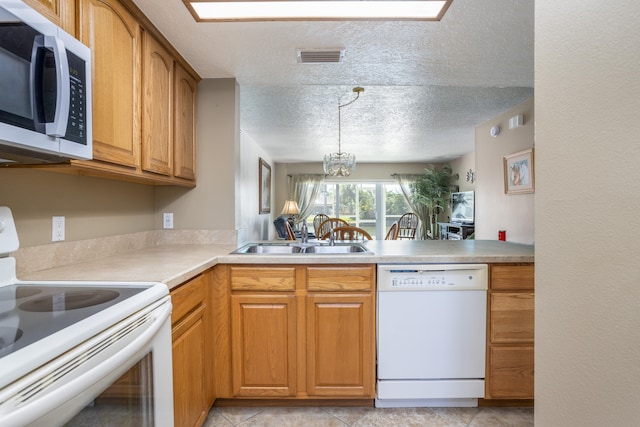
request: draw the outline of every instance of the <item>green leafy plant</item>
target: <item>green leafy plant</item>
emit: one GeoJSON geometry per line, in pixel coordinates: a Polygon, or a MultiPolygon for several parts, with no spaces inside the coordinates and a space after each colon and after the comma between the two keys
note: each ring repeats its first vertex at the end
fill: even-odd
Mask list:
{"type": "Polygon", "coordinates": [[[447,164],[440,167],[431,166],[426,168],[424,174],[417,179],[413,185],[412,191],[414,199],[413,203],[425,206],[429,211],[428,215],[430,219],[427,230],[430,230],[432,238],[437,238],[438,231],[437,222],[439,214],[444,211],[450,201],[450,194],[459,190],[459,186],[453,182],[459,180],[459,175],[453,173],[451,166],[447,164]]]}

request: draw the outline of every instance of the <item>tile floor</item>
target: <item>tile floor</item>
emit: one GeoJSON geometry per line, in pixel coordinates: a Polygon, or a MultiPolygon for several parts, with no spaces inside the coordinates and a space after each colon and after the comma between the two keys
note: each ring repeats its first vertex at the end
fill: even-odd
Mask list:
{"type": "Polygon", "coordinates": [[[257,426],[264,427],[342,427],[346,426],[363,427],[367,426],[395,427],[405,426],[430,427],[529,427],[534,425],[533,408],[365,408],[360,407],[354,408],[321,407],[305,408],[255,408],[213,407],[203,427],[257,426]]]}

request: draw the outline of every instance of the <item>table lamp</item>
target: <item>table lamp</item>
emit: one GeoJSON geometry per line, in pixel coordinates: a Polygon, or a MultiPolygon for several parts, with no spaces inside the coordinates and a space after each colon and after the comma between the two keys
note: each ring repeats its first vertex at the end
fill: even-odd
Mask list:
{"type": "Polygon", "coordinates": [[[293,230],[294,226],[295,216],[299,214],[299,208],[297,202],[293,200],[286,200],[283,209],[280,216],[288,216],[288,222],[293,230]]]}

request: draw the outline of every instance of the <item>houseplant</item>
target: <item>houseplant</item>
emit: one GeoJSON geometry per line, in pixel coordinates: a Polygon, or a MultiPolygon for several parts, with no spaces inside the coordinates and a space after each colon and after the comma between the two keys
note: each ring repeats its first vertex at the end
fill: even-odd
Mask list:
{"type": "MultiPolygon", "coordinates": [[[[453,182],[459,179],[458,173],[454,174],[450,165],[446,164],[440,167],[430,166],[426,168],[424,174],[419,177],[413,184],[412,192],[414,200],[414,204],[425,206],[428,210],[429,225],[428,223],[427,230],[432,238],[437,239],[438,230],[437,225],[438,214],[444,211],[450,200],[450,194],[459,190],[459,186],[453,182]]],[[[425,233],[423,231],[423,238],[426,238],[425,233]]]]}

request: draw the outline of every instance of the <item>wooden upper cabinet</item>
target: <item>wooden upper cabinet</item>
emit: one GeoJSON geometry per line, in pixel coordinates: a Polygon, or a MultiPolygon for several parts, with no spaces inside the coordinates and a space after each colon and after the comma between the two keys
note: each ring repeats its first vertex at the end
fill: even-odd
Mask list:
{"type": "Polygon", "coordinates": [[[76,37],[92,50],[92,119],[93,159],[30,166],[36,168],[149,184],[194,187],[196,183],[196,147],[195,134],[196,96],[198,76],[131,0],[26,0],[37,10],[76,37]]]}
{"type": "Polygon", "coordinates": [[[76,36],[75,19],[76,4],[74,0],[23,0],[30,6],[71,35],[76,36]]]}
{"type": "Polygon", "coordinates": [[[80,40],[92,49],[93,69],[93,151],[94,159],[134,168],[139,165],[140,139],[139,119],[140,57],[140,27],[136,19],[116,0],[80,0],[80,40]]]}
{"type": "Polygon", "coordinates": [[[176,62],[175,64],[174,85],[174,176],[185,179],[192,180],[196,179],[196,140],[195,136],[196,116],[196,98],[197,84],[194,78],[192,77],[176,62]]]}
{"type": "Polygon", "coordinates": [[[142,91],[143,95],[142,134],[142,170],[169,176],[173,173],[173,97],[174,61],[168,52],[147,32],[143,32],[143,64],[142,91]]]}

